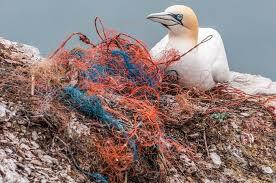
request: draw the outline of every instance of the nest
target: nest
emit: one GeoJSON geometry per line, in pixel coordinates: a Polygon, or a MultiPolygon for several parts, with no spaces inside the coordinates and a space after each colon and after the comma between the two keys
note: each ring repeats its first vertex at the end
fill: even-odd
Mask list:
{"type": "MultiPolygon", "coordinates": [[[[196,89],[186,89],[178,85],[176,80],[172,82],[172,75],[167,75],[165,71],[167,67],[182,56],[173,51],[167,54],[159,60],[153,60],[145,46],[142,42],[128,35],[111,31],[105,31],[98,17],[95,21],[96,30],[100,39],[100,43],[94,44],[84,35],[80,33],[75,33],[68,37],[54,53],[47,59],[36,64],[20,66],[13,68],[13,72],[6,73],[6,79],[1,80],[0,84],[3,96],[26,102],[33,120],[46,122],[53,132],[53,136],[60,138],[60,144],[66,146],[66,153],[78,170],[82,172],[96,182],[123,182],[127,179],[131,182],[163,182],[170,173],[170,167],[179,167],[179,158],[184,154],[192,160],[200,159],[196,154],[197,148],[188,143],[178,130],[189,126],[205,130],[207,127],[202,124],[198,123],[198,119],[212,119],[220,122],[225,120],[238,106],[243,105],[257,106],[264,111],[267,116],[274,118],[273,114],[267,109],[265,104],[271,99],[267,97],[251,96],[224,85],[220,85],[211,91],[203,92],[196,89]],[[89,127],[89,133],[84,138],[69,135],[67,130],[69,123],[73,119],[89,127]],[[85,48],[66,49],[65,45],[74,35],[78,35],[81,41],[86,44],[85,48]],[[102,31],[98,30],[100,24],[102,31]],[[197,123],[191,124],[194,120],[197,123]],[[196,124],[200,126],[192,126],[196,124]]],[[[252,119],[255,123],[243,123],[245,132],[252,134],[269,130],[269,124],[260,119],[256,122],[257,115],[252,119]]],[[[206,149],[206,136],[201,148],[206,149]]]]}

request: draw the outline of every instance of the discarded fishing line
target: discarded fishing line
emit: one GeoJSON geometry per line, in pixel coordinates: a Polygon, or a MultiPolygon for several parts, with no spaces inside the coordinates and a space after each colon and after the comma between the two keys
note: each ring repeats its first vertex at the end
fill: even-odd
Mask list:
{"type": "MultiPolygon", "coordinates": [[[[165,74],[151,57],[148,51],[142,42],[128,35],[105,30],[99,18],[95,18],[95,22],[96,30],[101,40],[98,44],[93,43],[84,35],[80,33],[74,33],[68,37],[54,53],[50,56],[45,65],[49,65],[49,70],[43,70],[42,65],[33,69],[36,84],[35,89],[32,93],[41,94],[56,90],[62,93],[60,100],[65,102],[65,104],[88,117],[96,119],[104,125],[104,128],[109,130],[109,135],[94,136],[96,139],[93,143],[96,148],[99,155],[104,162],[105,168],[97,171],[109,176],[110,182],[121,182],[124,176],[124,172],[132,170],[137,165],[141,164],[143,158],[152,151],[156,151],[152,156],[158,157],[158,154],[162,154],[164,160],[169,159],[173,153],[184,152],[189,149],[165,136],[162,129],[163,125],[160,119],[159,112],[159,104],[161,82],[165,74]],[[72,37],[78,35],[80,40],[88,46],[87,48],[66,49],[65,46],[72,37]],[[47,81],[43,78],[43,74],[48,75],[47,81]]],[[[170,63],[177,61],[176,54],[171,54],[166,58],[162,58],[170,63]]]]}

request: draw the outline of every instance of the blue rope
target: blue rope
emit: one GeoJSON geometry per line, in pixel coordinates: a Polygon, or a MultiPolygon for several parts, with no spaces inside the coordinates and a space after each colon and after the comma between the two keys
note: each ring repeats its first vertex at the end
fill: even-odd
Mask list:
{"type": "Polygon", "coordinates": [[[144,73],[142,68],[138,66],[131,62],[131,59],[129,55],[125,52],[121,50],[116,50],[112,51],[112,56],[121,56],[123,58],[125,65],[125,67],[128,71],[128,79],[129,79],[134,82],[139,82],[139,80],[141,81],[141,79],[146,79],[141,82],[144,82],[148,84],[149,86],[154,87],[156,82],[149,76],[148,76],[144,73]]]}
{"type": "MultiPolygon", "coordinates": [[[[148,75],[144,72],[142,67],[131,62],[131,59],[129,55],[125,52],[121,50],[116,50],[112,51],[112,56],[121,56],[123,59],[125,68],[126,68],[128,72],[126,76],[129,79],[133,82],[140,82],[145,83],[150,86],[152,87],[156,86],[156,81],[150,76],[146,76],[148,75]]],[[[101,82],[101,78],[105,78],[107,76],[118,74],[123,74],[119,72],[121,71],[115,71],[108,65],[102,65],[94,63],[87,71],[86,71],[82,73],[83,76],[88,79],[94,82],[101,82]]],[[[79,58],[83,58],[85,56],[84,55],[81,51],[77,50],[73,50],[71,54],[79,58]]],[[[114,60],[110,61],[114,64],[116,64],[117,60],[114,60]]]]}
{"type": "MultiPolygon", "coordinates": [[[[111,115],[104,110],[101,103],[100,99],[96,96],[88,96],[82,91],[77,88],[70,86],[64,88],[64,92],[70,97],[72,103],[71,104],[75,107],[81,112],[90,117],[94,117],[100,120],[106,124],[109,128],[113,127],[122,132],[126,139],[127,138],[127,134],[121,121],[116,119],[111,115]]],[[[112,51],[112,56],[120,56],[123,58],[125,67],[128,71],[127,78],[134,82],[142,82],[147,83],[150,87],[156,86],[154,80],[149,76],[144,73],[142,68],[132,63],[130,56],[126,52],[119,50],[112,51]]],[[[104,66],[97,64],[93,64],[89,70],[82,73],[84,77],[94,82],[101,82],[101,78],[104,78],[109,75],[121,74],[119,70],[117,73],[108,66],[104,66]]],[[[129,144],[130,148],[132,148],[134,156],[134,161],[138,160],[138,150],[137,145],[135,139],[130,139],[129,144]]],[[[95,178],[99,183],[103,183],[107,182],[104,176],[98,173],[90,173],[89,176],[95,178]]],[[[82,52],[77,51],[72,54],[81,58],[84,56],[82,52]]],[[[117,63],[113,59],[112,62],[117,63]]]]}
{"type": "Polygon", "coordinates": [[[90,178],[91,176],[92,180],[96,182],[97,183],[108,183],[108,177],[103,175],[99,173],[90,173],[92,174],[88,174],[90,178]]]}
{"type": "Polygon", "coordinates": [[[91,68],[83,73],[84,77],[94,82],[101,82],[101,78],[104,78],[109,75],[114,75],[114,71],[109,67],[107,66],[103,66],[98,64],[94,64],[91,68]]]}
{"type": "MultiPolygon", "coordinates": [[[[122,132],[125,137],[126,138],[127,138],[127,134],[125,130],[124,126],[121,121],[117,120],[104,110],[101,104],[100,99],[96,96],[88,96],[84,94],[85,93],[76,88],[71,86],[64,88],[65,93],[70,96],[71,101],[73,106],[75,107],[81,112],[90,117],[95,117],[102,121],[110,128],[114,127],[118,130],[122,132]]],[[[138,160],[138,153],[137,146],[134,139],[130,139],[129,144],[129,145],[133,150],[134,156],[134,160],[138,160]]]]}
{"type": "MultiPolygon", "coordinates": [[[[72,103],[71,104],[75,107],[81,112],[90,117],[94,117],[100,120],[106,124],[109,128],[113,127],[122,132],[126,139],[127,135],[123,123],[119,120],[116,119],[110,114],[103,109],[100,99],[96,95],[90,96],[86,95],[85,93],[76,87],[69,86],[64,88],[64,92],[70,97],[72,103]]],[[[112,50],[112,56],[118,56],[123,57],[124,65],[128,72],[126,77],[133,82],[141,83],[146,84],[151,87],[155,87],[157,83],[152,76],[148,76],[144,71],[143,67],[132,63],[131,58],[127,53],[121,50],[112,50]]],[[[81,74],[86,78],[94,82],[99,82],[107,76],[118,74],[121,75],[120,71],[115,71],[108,65],[104,66],[99,64],[93,64],[89,69],[81,74]]],[[[108,183],[108,177],[97,172],[93,173],[88,172],[80,168],[78,164],[75,161],[72,154],[71,155],[74,163],[78,170],[89,176],[91,180],[97,183],[108,183]]],[[[130,139],[128,144],[130,148],[132,148],[134,156],[134,161],[138,160],[138,152],[137,148],[136,139],[130,139]]],[[[77,58],[81,59],[86,55],[80,50],[72,50],[71,53],[72,55],[77,57],[77,58]]],[[[112,63],[116,64],[116,60],[111,60],[112,63]]]]}
{"type": "Polygon", "coordinates": [[[100,99],[96,96],[88,96],[83,93],[83,92],[76,88],[71,86],[64,88],[65,93],[70,96],[72,104],[81,112],[90,117],[95,117],[102,121],[111,128],[114,127],[118,130],[123,131],[121,132],[125,132],[123,124],[118,120],[114,118],[104,110],[101,104],[100,99]]]}

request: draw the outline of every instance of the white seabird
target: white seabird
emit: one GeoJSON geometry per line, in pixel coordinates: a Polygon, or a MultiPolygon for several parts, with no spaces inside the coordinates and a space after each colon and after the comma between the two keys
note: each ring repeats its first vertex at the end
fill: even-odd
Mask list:
{"type": "Polygon", "coordinates": [[[242,90],[249,94],[276,94],[276,83],[264,77],[238,73],[229,71],[228,63],[223,41],[219,33],[215,29],[209,28],[199,28],[197,16],[191,8],[181,5],[177,5],[167,8],[164,12],[151,14],[147,18],[164,26],[168,29],[168,34],[152,48],[151,53],[152,57],[157,60],[163,56],[169,50],[173,49],[183,54],[198,44],[208,36],[212,35],[212,39],[206,42],[195,49],[170,66],[167,70],[173,70],[178,73],[179,83],[188,87],[197,87],[206,90],[213,88],[218,83],[228,83],[232,86],[242,90]]]}

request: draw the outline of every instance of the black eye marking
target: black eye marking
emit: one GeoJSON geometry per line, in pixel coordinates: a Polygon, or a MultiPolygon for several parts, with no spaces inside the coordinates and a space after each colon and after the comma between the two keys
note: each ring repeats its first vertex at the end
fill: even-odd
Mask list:
{"type": "Polygon", "coordinates": [[[177,14],[171,13],[168,15],[172,16],[175,20],[176,21],[178,22],[176,23],[183,25],[182,21],[183,19],[183,15],[181,14],[177,14]]]}

